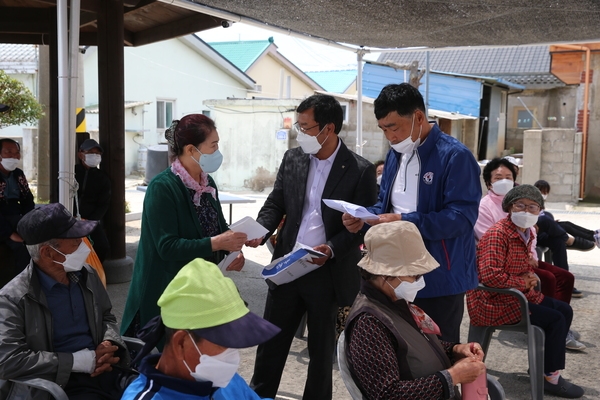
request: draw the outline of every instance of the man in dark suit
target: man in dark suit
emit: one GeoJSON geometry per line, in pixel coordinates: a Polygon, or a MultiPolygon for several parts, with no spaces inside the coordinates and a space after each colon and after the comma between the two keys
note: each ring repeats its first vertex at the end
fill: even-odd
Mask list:
{"type": "MultiPolygon", "coordinates": [[[[269,288],[263,317],[283,330],[274,338],[258,347],[251,387],[263,398],[275,398],[294,334],[304,313],[308,314],[308,347],[310,359],[303,398],[313,400],[332,399],[332,359],[335,346],[335,323],[338,306],[350,306],[359,289],[359,275],[356,264],[360,258],[359,244],[362,240],[362,234],[352,234],[345,229],[339,212],[327,207],[321,199],[338,199],[365,206],[375,204],[377,191],[375,168],[371,163],[350,151],[338,137],[343,121],[343,112],[339,103],[331,96],[318,94],[305,99],[297,108],[298,117],[296,125],[300,147],[287,151],[281,163],[273,190],[259,213],[257,220],[272,233],[285,215],[285,221],[278,235],[273,257],[278,258],[292,251],[297,242],[309,246],[327,255],[313,261],[319,268],[291,282],[269,288]]],[[[261,238],[246,244],[255,247],[261,243],[261,238]]]]}

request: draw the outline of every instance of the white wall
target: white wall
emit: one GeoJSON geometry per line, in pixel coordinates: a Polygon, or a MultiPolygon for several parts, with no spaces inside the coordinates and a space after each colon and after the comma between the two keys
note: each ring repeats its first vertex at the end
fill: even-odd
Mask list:
{"type": "Polygon", "coordinates": [[[252,189],[252,183],[258,179],[273,182],[285,151],[289,148],[290,136],[289,131],[285,139],[277,137],[277,132],[283,128],[285,118],[289,118],[290,123],[295,122],[294,110],[301,100],[208,100],[203,103],[212,108],[212,114],[215,120],[220,138],[219,147],[224,156],[223,164],[219,170],[211,175],[215,180],[220,190],[231,190],[252,189]]]}
{"type": "MultiPolygon", "coordinates": [[[[126,131],[125,156],[126,161],[125,170],[127,175],[137,168],[137,154],[140,146],[132,140],[136,133],[144,131],[142,137],[136,137],[136,141],[146,146],[153,145],[163,141],[162,131],[157,130],[157,99],[171,99],[175,101],[173,116],[177,119],[191,113],[198,113],[209,109],[201,103],[206,99],[221,99],[229,97],[245,98],[247,91],[242,84],[220,69],[178,39],[169,40],[135,48],[125,48],[125,101],[150,101],[150,104],[125,110],[125,127],[126,131]]],[[[85,56],[85,81],[86,105],[98,105],[98,96],[97,53],[94,49],[89,49],[85,56]]],[[[98,129],[97,123],[88,118],[88,131],[98,129]]]]}

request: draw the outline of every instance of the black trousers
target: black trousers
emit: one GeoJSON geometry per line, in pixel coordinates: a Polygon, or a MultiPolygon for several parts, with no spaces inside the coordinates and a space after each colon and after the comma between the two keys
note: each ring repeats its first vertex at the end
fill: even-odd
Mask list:
{"type": "Polygon", "coordinates": [[[92,377],[88,374],[84,373],[72,373],[66,386],[65,391],[70,400],[117,400],[121,398],[123,391],[119,382],[120,378],[119,370],[116,368],[109,372],[105,372],[96,377],[92,377]]]}
{"type": "Polygon", "coordinates": [[[566,303],[546,296],[539,305],[529,302],[530,318],[531,323],[543,329],[545,333],[544,354],[544,373],[549,373],[564,369],[565,365],[566,337],[571,325],[573,314],[572,308],[566,303]]]}
{"type": "Polygon", "coordinates": [[[539,229],[537,239],[537,243],[539,246],[548,247],[552,252],[552,260],[553,264],[568,271],[569,269],[566,247],[567,233],[552,217],[551,215],[540,215],[537,224],[539,229]]]}
{"type": "Polygon", "coordinates": [[[464,312],[464,301],[465,293],[460,294],[430,298],[417,298],[413,303],[425,311],[439,327],[441,332],[441,339],[449,342],[460,343],[460,327],[464,312]]]}
{"type": "Polygon", "coordinates": [[[594,237],[595,231],[582,227],[573,223],[569,221],[557,221],[558,225],[571,235],[575,237],[581,237],[587,240],[594,242],[595,238],[594,237]]]}
{"type": "Polygon", "coordinates": [[[268,342],[258,346],[253,376],[250,385],[261,398],[275,398],[294,335],[305,312],[307,313],[308,340],[308,349],[310,360],[308,366],[308,373],[303,396],[304,400],[330,400],[332,396],[332,367],[335,344],[335,329],[337,308],[332,278],[327,264],[292,282],[269,289],[263,317],[283,330],[268,342]]]}

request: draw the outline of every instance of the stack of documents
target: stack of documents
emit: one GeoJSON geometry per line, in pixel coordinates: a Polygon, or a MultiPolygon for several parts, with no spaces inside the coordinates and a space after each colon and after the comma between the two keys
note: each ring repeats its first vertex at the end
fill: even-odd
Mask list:
{"type": "Polygon", "coordinates": [[[291,282],[312,271],[320,267],[319,265],[309,262],[316,258],[326,257],[326,255],[307,246],[297,243],[294,251],[286,255],[275,260],[264,268],[262,272],[262,277],[269,280],[278,285],[291,282]]]}
{"type": "MultiPolygon", "coordinates": [[[[230,225],[230,229],[234,232],[240,232],[244,233],[248,236],[248,240],[258,239],[264,237],[268,233],[267,229],[250,217],[245,217],[240,220],[230,225]]],[[[221,271],[225,271],[228,266],[235,260],[240,253],[240,251],[235,251],[226,256],[218,265],[221,271]]]]}

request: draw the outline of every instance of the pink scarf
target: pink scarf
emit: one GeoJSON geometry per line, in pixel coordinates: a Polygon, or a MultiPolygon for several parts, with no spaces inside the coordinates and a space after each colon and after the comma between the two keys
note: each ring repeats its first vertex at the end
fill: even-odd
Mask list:
{"type": "Polygon", "coordinates": [[[441,334],[440,330],[438,326],[422,309],[417,306],[413,304],[409,303],[408,305],[412,315],[417,325],[424,333],[440,335],[441,334]]]}
{"type": "Polygon", "coordinates": [[[210,193],[216,200],[216,189],[208,185],[208,176],[205,172],[201,172],[200,179],[200,183],[193,179],[177,158],[171,165],[171,171],[177,176],[178,176],[186,187],[195,191],[193,198],[193,202],[196,206],[200,206],[200,200],[202,193],[210,193]]]}

